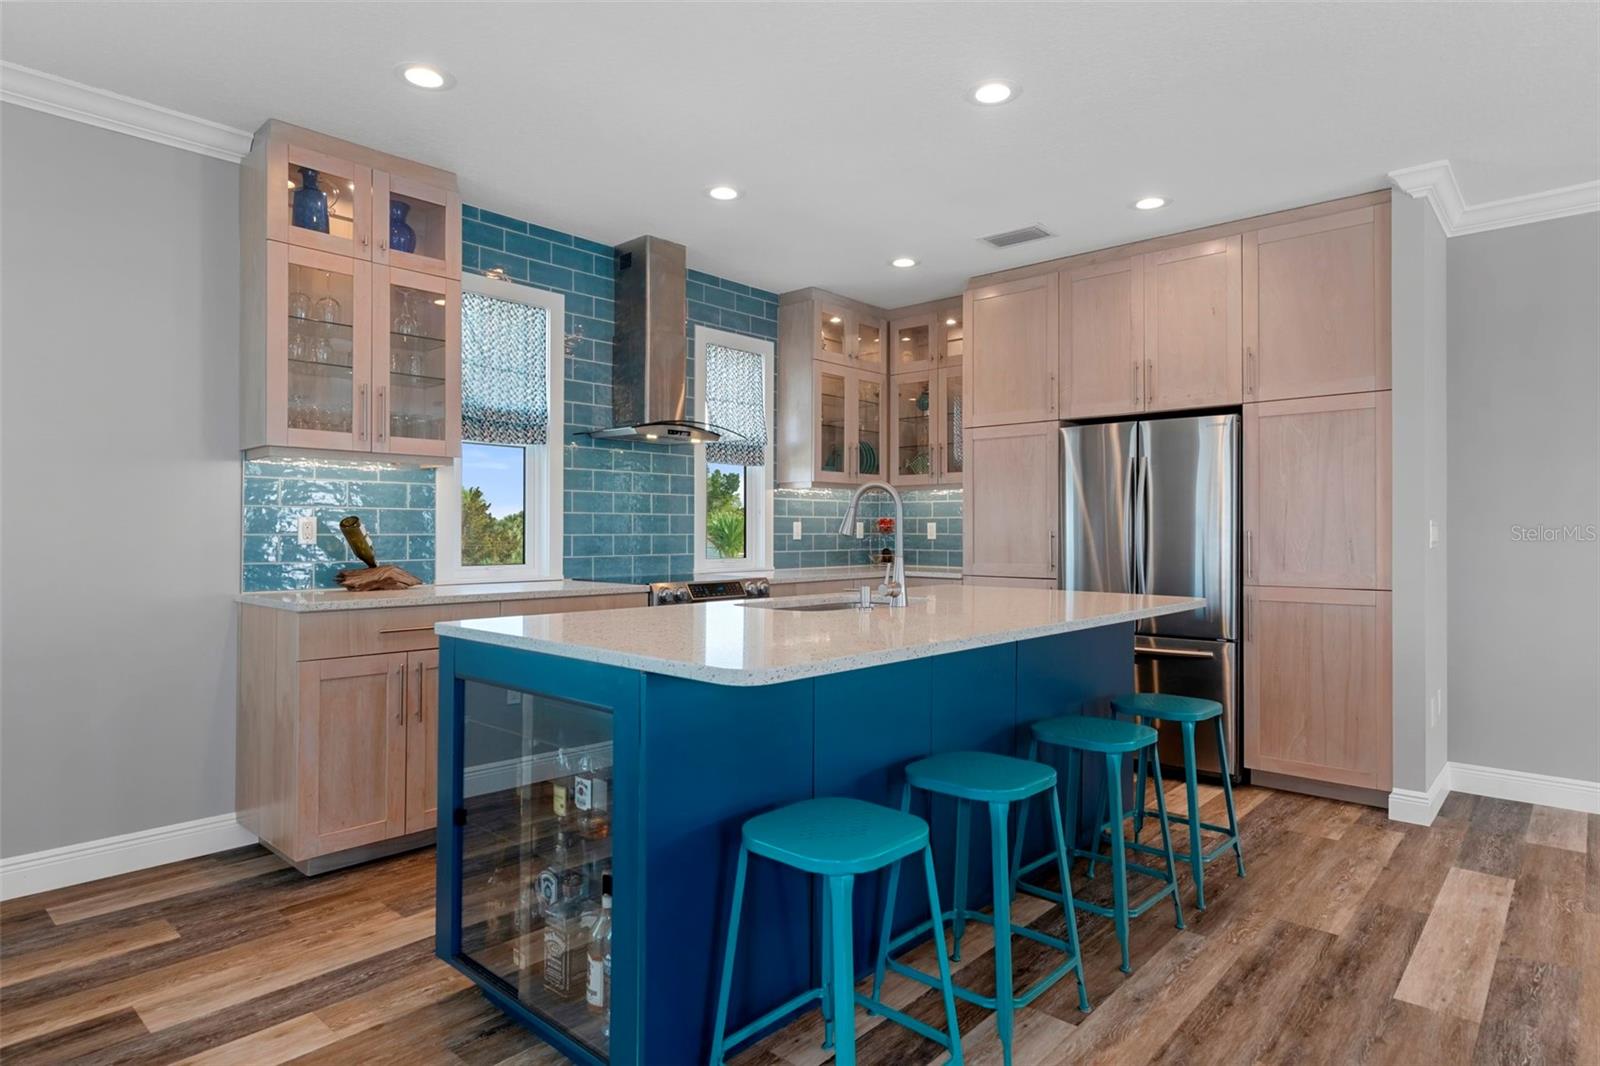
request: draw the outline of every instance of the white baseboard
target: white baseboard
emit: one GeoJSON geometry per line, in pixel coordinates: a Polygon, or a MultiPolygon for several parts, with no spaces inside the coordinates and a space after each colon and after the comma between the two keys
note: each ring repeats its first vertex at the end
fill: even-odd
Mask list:
{"type": "Polygon", "coordinates": [[[1451,762],[1448,767],[1451,777],[1451,789],[1469,794],[1541,805],[1593,814],[1600,814],[1600,782],[1596,782],[1482,766],[1451,762]]]}
{"type": "Polygon", "coordinates": [[[1451,790],[1451,768],[1447,763],[1436,776],[1433,782],[1426,791],[1395,789],[1389,794],[1388,813],[1391,820],[1426,826],[1431,825],[1441,806],[1451,790]]]}
{"type": "Polygon", "coordinates": [[[1389,818],[1412,824],[1430,825],[1451,791],[1600,815],[1600,783],[1520,771],[1452,762],[1446,764],[1427,791],[1396,789],[1389,794],[1389,818]]]}
{"type": "Polygon", "coordinates": [[[0,899],[7,900],[253,844],[258,838],[240,824],[234,812],[222,815],[0,859],[0,899]]]}

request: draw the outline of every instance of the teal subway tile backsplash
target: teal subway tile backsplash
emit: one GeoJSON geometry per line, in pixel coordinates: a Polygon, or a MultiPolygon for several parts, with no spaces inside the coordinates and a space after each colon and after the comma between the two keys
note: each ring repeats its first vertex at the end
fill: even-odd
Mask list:
{"type": "MultiPolygon", "coordinates": [[[[864,497],[857,516],[868,532],[860,539],[837,532],[854,490],[843,488],[813,488],[809,489],[779,489],[774,491],[774,568],[784,569],[867,564],[876,560],[884,547],[892,547],[893,536],[875,532],[877,518],[893,516],[893,506],[886,494],[874,493],[864,497]],[[801,521],[801,539],[793,539],[793,522],[801,521]]],[[[907,566],[960,566],[962,562],[962,489],[915,488],[901,491],[907,521],[903,533],[907,566]],[[936,537],[930,541],[925,533],[928,521],[935,522],[936,537]]]]}

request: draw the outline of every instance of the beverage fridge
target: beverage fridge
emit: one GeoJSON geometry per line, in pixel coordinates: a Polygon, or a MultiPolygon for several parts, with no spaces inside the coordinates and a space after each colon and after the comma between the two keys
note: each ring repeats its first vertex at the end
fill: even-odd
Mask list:
{"type": "MultiPolygon", "coordinates": [[[[1240,668],[1239,628],[1241,585],[1239,546],[1240,415],[1229,413],[1063,426],[1061,431],[1063,502],[1060,572],[1065,589],[1203,597],[1206,605],[1194,611],[1137,622],[1135,639],[1135,689],[1141,692],[1167,692],[1216,700],[1223,706],[1230,769],[1236,778],[1241,771],[1240,668]]],[[[1197,757],[1201,771],[1220,772],[1214,736],[1208,728],[1197,734],[1197,757]]],[[[1181,743],[1176,729],[1163,729],[1161,746],[1164,764],[1182,765],[1181,743]]]]}

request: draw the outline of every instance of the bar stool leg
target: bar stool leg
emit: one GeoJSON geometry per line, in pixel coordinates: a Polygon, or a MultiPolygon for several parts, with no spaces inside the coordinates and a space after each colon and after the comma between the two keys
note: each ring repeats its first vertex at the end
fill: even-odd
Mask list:
{"type": "Polygon", "coordinates": [[[1122,762],[1120,753],[1110,751],[1106,756],[1108,778],[1106,792],[1114,832],[1111,837],[1115,927],[1121,950],[1121,971],[1131,973],[1129,958],[1129,921],[1127,891],[1124,824],[1122,814],[1122,791],[1121,782],[1122,762]]]}
{"type": "MultiPolygon", "coordinates": [[[[1100,861],[1098,850],[1103,836],[1109,834],[1109,828],[1107,824],[1107,796],[1103,793],[1098,801],[1093,834],[1090,847],[1091,851],[1088,870],[1088,876],[1092,879],[1096,876],[1096,864],[1100,861]]],[[[1120,807],[1120,782],[1116,790],[1120,807]]],[[[1112,788],[1108,783],[1107,788],[1112,788]]]]}
{"type": "Polygon", "coordinates": [[[1195,750],[1195,728],[1193,722],[1186,721],[1181,723],[1185,763],[1185,782],[1188,807],[1189,845],[1190,866],[1196,889],[1196,908],[1201,911],[1205,910],[1203,858],[1204,851],[1201,835],[1197,793],[1197,766],[1195,750]]]}
{"type": "MultiPolygon", "coordinates": [[[[1017,830],[1012,852],[1010,879],[1010,897],[1016,897],[1021,859],[1029,813],[1031,798],[1018,801],[1019,810],[1017,830]]],[[[1036,739],[1030,741],[1027,757],[1029,761],[1037,761],[1038,744],[1036,739]]]]}
{"type": "Polygon", "coordinates": [[[732,977],[749,854],[741,843],[737,862],[734,888],[730,909],[729,924],[720,981],[714,1033],[714,1040],[710,1060],[713,1066],[722,1066],[724,1057],[726,1025],[732,977]]]}
{"type": "MultiPolygon", "coordinates": [[[[950,1063],[954,1066],[962,1066],[962,1051],[957,1019],[950,966],[945,943],[936,879],[931,844],[923,852],[925,878],[931,915],[935,916],[933,930],[946,1017],[946,1031],[949,1039],[950,1063]]],[[[880,974],[883,955],[880,955],[880,974]]]]}
{"type": "MultiPolygon", "coordinates": [[[[1134,838],[1135,842],[1142,839],[1142,829],[1146,806],[1146,789],[1148,773],[1147,762],[1147,754],[1151,749],[1141,748],[1138,753],[1137,764],[1137,781],[1134,838]]],[[[1145,724],[1144,719],[1136,716],[1134,721],[1138,724],[1145,724]]],[[[1159,733],[1159,721],[1153,721],[1153,725],[1159,733]]]]}
{"type": "Polygon", "coordinates": [[[1075,904],[1070,884],[1069,853],[1063,830],[1057,791],[1053,786],[1048,795],[1057,860],[1058,871],[1062,888],[1062,905],[1069,943],[1077,969],[1077,980],[1079,992],[1079,1010],[1087,1014],[1091,1009],[1086,989],[1075,914],[1075,904]]]}
{"type": "Polygon", "coordinates": [[[1014,1011],[1010,915],[1010,901],[1008,893],[1009,873],[1006,862],[1007,853],[1006,840],[1009,803],[988,803],[991,834],[991,860],[993,880],[993,916],[996,963],[996,1011],[997,1029],[1002,1044],[1004,1065],[1011,1066],[1014,1011]]]}
{"type": "MultiPolygon", "coordinates": [[[[878,950],[870,998],[875,1000],[879,998],[884,980],[892,930],[893,913],[898,891],[898,884],[901,864],[897,862],[891,865],[887,882],[887,892],[882,912],[878,950]]],[[[904,814],[909,812],[911,797],[911,786],[908,782],[902,785],[900,809],[904,814]]],[[[936,923],[940,926],[942,943],[942,914],[935,908],[931,913],[936,923]]],[[[943,959],[943,949],[941,945],[940,954],[943,959]]]]}
{"type": "Polygon", "coordinates": [[[833,927],[832,900],[828,885],[824,879],[819,879],[818,886],[821,900],[822,934],[820,938],[820,985],[821,989],[820,1008],[825,1025],[825,1032],[822,1050],[833,1050],[835,1042],[835,1034],[832,993],[832,983],[833,979],[831,931],[833,927]]]}
{"type": "Polygon", "coordinates": [[[1155,771],[1158,811],[1168,880],[1172,887],[1171,891],[1175,913],[1176,927],[1181,930],[1185,928],[1176,880],[1175,867],[1175,859],[1171,843],[1169,821],[1167,816],[1164,798],[1164,786],[1160,770],[1159,760],[1155,760],[1155,771]]]}
{"type": "MultiPolygon", "coordinates": [[[[961,944],[964,933],[969,862],[970,832],[970,811],[967,801],[956,799],[956,846],[955,853],[953,914],[952,921],[952,951],[950,957],[951,961],[961,961],[961,944]]],[[[935,915],[937,921],[941,916],[935,915]]]]}
{"type": "Polygon", "coordinates": [[[1222,776],[1222,780],[1230,832],[1233,837],[1233,846],[1236,856],[1237,873],[1240,878],[1245,877],[1245,869],[1231,784],[1230,769],[1227,756],[1225,732],[1221,716],[1213,719],[1215,723],[1222,776]]]}
{"type": "Polygon", "coordinates": [[[854,988],[852,938],[852,905],[853,875],[826,877],[829,900],[829,922],[828,937],[831,942],[831,978],[824,996],[831,996],[835,1042],[835,1063],[839,1066],[855,1066],[854,988]]]}
{"type": "Polygon", "coordinates": [[[1067,751],[1065,761],[1065,780],[1059,803],[1059,816],[1068,834],[1067,866],[1070,873],[1076,840],[1077,830],[1076,821],[1083,754],[1067,751]]]}

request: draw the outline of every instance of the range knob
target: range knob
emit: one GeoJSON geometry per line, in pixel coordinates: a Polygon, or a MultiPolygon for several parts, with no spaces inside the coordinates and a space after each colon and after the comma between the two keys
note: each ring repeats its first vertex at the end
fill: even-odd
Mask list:
{"type": "Polygon", "coordinates": [[[766,579],[755,579],[744,582],[745,596],[753,598],[765,598],[770,596],[770,585],[766,579]]]}
{"type": "Polygon", "coordinates": [[[688,602],[690,598],[688,588],[678,587],[669,590],[668,595],[672,603],[681,603],[688,602]]]}

